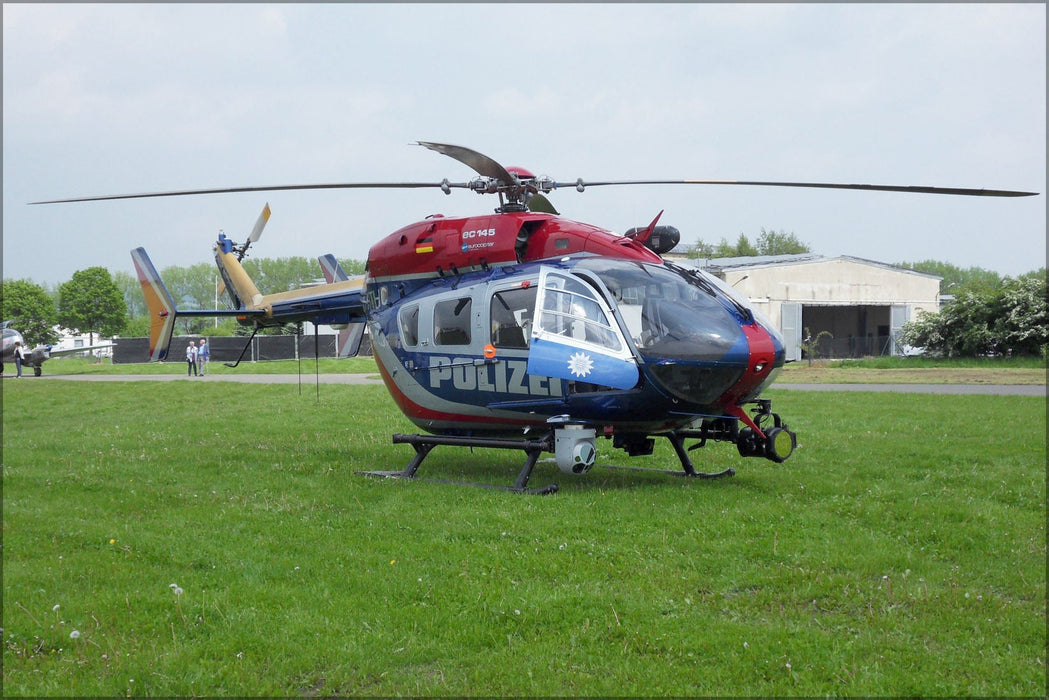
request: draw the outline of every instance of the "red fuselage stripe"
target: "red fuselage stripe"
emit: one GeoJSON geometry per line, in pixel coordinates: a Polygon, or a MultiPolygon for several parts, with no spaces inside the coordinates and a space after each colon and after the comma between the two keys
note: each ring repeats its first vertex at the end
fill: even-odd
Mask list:
{"type": "Polygon", "coordinates": [[[769,332],[756,323],[741,326],[748,341],[749,360],[747,370],[736,384],[725,394],[722,404],[725,411],[741,420],[763,438],[764,434],[740,406],[739,402],[754,392],[768,377],[772,370],[775,357],[775,344],[769,332]]]}

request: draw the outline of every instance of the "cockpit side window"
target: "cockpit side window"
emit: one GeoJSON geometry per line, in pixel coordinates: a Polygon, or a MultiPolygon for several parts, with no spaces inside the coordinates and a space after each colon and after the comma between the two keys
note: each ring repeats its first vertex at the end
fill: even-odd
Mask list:
{"type": "Polygon", "coordinates": [[[540,326],[543,331],[599,346],[607,350],[616,351],[622,350],[622,346],[592,288],[578,280],[573,278],[551,275],[547,280],[543,306],[541,311],[540,326]]]}
{"type": "Polygon", "coordinates": [[[400,318],[401,341],[404,346],[413,347],[418,344],[419,322],[419,305],[414,305],[404,309],[401,313],[400,318]]]}
{"type": "Polygon", "coordinates": [[[497,348],[512,349],[528,349],[531,332],[532,314],[535,306],[537,291],[537,286],[532,285],[501,291],[493,294],[490,305],[491,344],[497,348]]]}
{"type": "Polygon", "coordinates": [[[436,303],[434,307],[434,339],[436,345],[469,345],[471,341],[471,322],[472,300],[469,296],[457,299],[453,299],[436,303]]]}

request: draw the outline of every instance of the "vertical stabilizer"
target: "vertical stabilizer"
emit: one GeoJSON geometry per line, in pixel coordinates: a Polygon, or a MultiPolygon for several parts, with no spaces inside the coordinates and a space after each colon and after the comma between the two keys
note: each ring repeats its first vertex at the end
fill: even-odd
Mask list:
{"type": "Polygon", "coordinates": [[[149,361],[154,362],[164,360],[167,356],[177,314],[174,302],[143,247],[139,247],[130,252],[149,312],[150,324],[150,338],[149,361]]]}
{"type": "Polygon", "coordinates": [[[328,283],[347,281],[349,278],[335,257],[330,253],[317,257],[320,264],[325,278],[328,283]]]}

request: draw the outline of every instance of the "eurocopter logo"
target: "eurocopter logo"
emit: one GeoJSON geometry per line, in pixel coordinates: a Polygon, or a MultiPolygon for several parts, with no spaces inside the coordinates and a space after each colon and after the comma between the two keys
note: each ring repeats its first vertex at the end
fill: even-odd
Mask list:
{"type": "Polygon", "coordinates": [[[496,243],[493,241],[488,241],[486,242],[467,244],[469,243],[462,243],[461,248],[462,252],[467,252],[482,249],[494,247],[496,243]]]}
{"type": "Polygon", "coordinates": [[[568,368],[572,375],[578,377],[585,377],[590,374],[594,366],[594,364],[590,356],[582,352],[577,352],[570,357],[568,361],[568,368]]]}

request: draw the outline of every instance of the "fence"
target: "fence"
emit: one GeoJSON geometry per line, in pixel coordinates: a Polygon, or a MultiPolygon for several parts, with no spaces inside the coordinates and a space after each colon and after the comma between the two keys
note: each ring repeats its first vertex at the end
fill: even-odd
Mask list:
{"type": "MultiPolygon", "coordinates": [[[[193,336],[176,336],[172,338],[167,362],[185,361],[185,348],[191,343],[198,345],[202,337],[207,339],[210,350],[210,360],[216,362],[235,362],[243,354],[242,362],[304,358],[309,359],[315,356],[315,339],[314,335],[290,336],[256,336],[251,339],[249,348],[245,349],[248,337],[224,336],[214,337],[197,335],[193,336]]],[[[147,362],[149,353],[149,338],[119,338],[114,340],[113,363],[118,364],[147,362]]],[[[336,335],[322,335],[317,337],[317,353],[319,357],[336,358],[336,335]]],[[[360,348],[360,355],[370,354],[370,347],[366,337],[360,348]]]]}
{"type": "MultiPolygon", "coordinates": [[[[843,359],[882,356],[899,355],[904,354],[903,348],[897,339],[890,335],[872,335],[867,337],[855,336],[844,338],[832,338],[822,337],[817,344],[815,357],[821,359],[843,359]]],[[[802,358],[807,360],[807,355],[803,350],[802,358]]]]}

